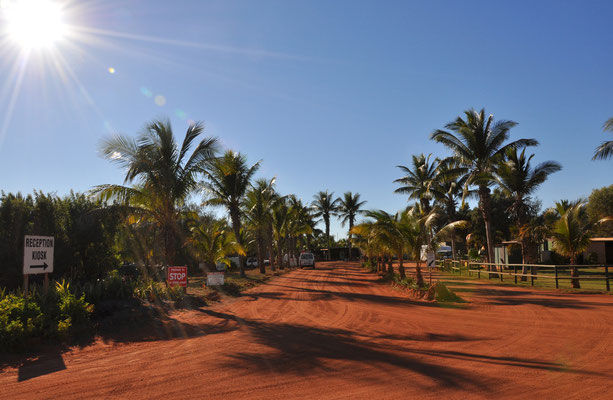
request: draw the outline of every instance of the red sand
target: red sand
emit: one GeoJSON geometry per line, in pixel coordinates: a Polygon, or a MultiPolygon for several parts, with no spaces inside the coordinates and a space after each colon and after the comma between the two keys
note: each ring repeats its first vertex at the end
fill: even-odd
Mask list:
{"type": "Polygon", "coordinates": [[[144,341],[103,342],[64,353],[49,354],[18,367],[6,367],[0,375],[0,398],[216,398],[283,399],[306,398],[388,399],[425,398],[450,399],[479,398],[613,398],[613,297],[606,295],[572,294],[493,286],[478,282],[468,282],[456,288],[470,290],[457,293],[471,302],[461,307],[446,307],[410,299],[387,285],[375,282],[378,278],[349,263],[320,263],[317,270],[300,270],[284,275],[254,289],[238,300],[208,308],[178,312],[172,315],[179,323],[179,331],[192,333],[190,337],[144,341]]]}

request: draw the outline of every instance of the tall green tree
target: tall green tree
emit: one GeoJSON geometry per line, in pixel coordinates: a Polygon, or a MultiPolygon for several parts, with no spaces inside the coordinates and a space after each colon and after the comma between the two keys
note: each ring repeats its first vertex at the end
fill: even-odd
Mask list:
{"type": "MultiPolygon", "coordinates": [[[[554,223],[550,234],[553,239],[554,249],[560,254],[570,258],[570,264],[573,266],[571,270],[571,278],[579,278],[579,272],[577,266],[579,257],[588,247],[593,236],[597,224],[603,222],[611,220],[613,218],[605,218],[595,222],[590,219],[586,211],[585,203],[560,201],[556,203],[553,212],[558,215],[558,219],[554,223]]],[[[572,288],[580,288],[580,283],[579,279],[571,279],[572,288]]]]}
{"type": "MultiPolygon", "coordinates": [[[[435,200],[435,204],[443,210],[445,215],[444,222],[449,223],[458,220],[458,202],[461,201],[461,206],[465,207],[466,203],[464,202],[466,198],[471,197],[475,194],[474,190],[469,190],[465,185],[467,178],[464,168],[460,168],[455,165],[453,158],[448,158],[441,161],[438,166],[438,172],[431,191],[435,200]]],[[[457,237],[455,229],[450,231],[450,236],[452,247],[452,256],[455,258],[457,251],[456,247],[457,237]]]]}
{"type": "Polygon", "coordinates": [[[271,219],[273,234],[273,238],[276,250],[277,264],[280,269],[284,269],[283,254],[285,242],[287,235],[287,228],[288,220],[290,217],[290,211],[288,206],[286,197],[280,197],[273,207],[271,219]]]}
{"type": "Polygon", "coordinates": [[[331,245],[330,238],[330,218],[338,213],[338,199],[334,199],[333,192],[325,191],[321,191],[316,194],[312,203],[312,208],[314,211],[313,216],[316,218],[322,218],[325,225],[325,232],[328,246],[327,259],[330,260],[330,249],[331,245]]]}
{"type": "Polygon", "coordinates": [[[164,258],[167,265],[173,264],[176,252],[178,228],[181,210],[185,205],[186,200],[197,188],[199,179],[203,174],[205,165],[217,154],[218,142],[216,138],[209,137],[202,139],[190,153],[192,147],[203,132],[204,126],[199,123],[190,125],[180,146],[175,140],[170,122],[156,120],[146,125],[145,129],[135,138],[118,135],[103,142],[101,148],[104,157],[117,164],[126,171],[123,185],[109,184],[96,186],[92,191],[104,200],[116,200],[128,207],[131,214],[141,216],[155,222],[161,230],[164,243],[164,258]],[[126,187],[127,183],[134,183],[126,187]]]}
{"type": "MultiPolygon", "coordinates": [[[[272,228],[272,211],[275,203],[278,199],[278,196],[274,189],[275,178],[270,180],[264,179],[258,179],[247,193],[245,199],[243,207],[248,227],[253,231],[255,238],[258,257],[258,263],[260,271],[263,275],[266,271],[264,263],[264,255],[268,238],[269,232],[272,228]]],[[[270,260],[271,264],[274,260],[270,260]]]]}
{"type": "Polygon", "coordinates": [[[349,254],[349,259],[351,262],[352,250],[352,235],[351,231],[354,225],[356,217],[364,212],[361,208],[366,204],[366,201],[360,201],[360,193],[345,192],[343,197],[337,200],[338,206],[338,213],[341,220],[341,225],[344,227],[347,223],[349,228],[348,234],[349,254]]]}
{"type": "Polygon", "coordinates": [[[522,139],[511,142],[507,142],[511,128],[517,125],[516,122],[504,120],[494,121],[493,115],[486,116],[484,109],[477,111],[472,108],[464,112],[464,119],[460,117],[444,126],[450,131],[437,130],[432,133],[431,139],[448,147],[452,152],[458,166],[466,168],[467,174],[466,185],[478,187],[479,207],[485,224],[488,262],[494,262],[493,233],[491,229],[490,202],[490,186],[495,182],[494,173],[498,164],[508,149],[537,145],[537,141],[533,139],[522,139]]]}
{"type": "Polygon", "coordinates": [[[231,263],[229,256],[234,254],[245,255],[245,251],[237,242],[233,232],[229,228],[225,220],[217,220],[207,224],[199,223],[195,224],[191,229],[191,236],[188,241],[189,244],[199,259],[203,261],[208,271],[215,271],[217,264],[221,263],[229,267],[231,263]]]}
{"type": "MultiPolygon", "coordinates": [[[[613,140],[609,141],[605,141],[601,143],[601,145],[596,148],[594,155],[592,159],[597,161],[598,159],[603,160],[608,158],[613,157],[613,140]]],[[[613,118],[606,121],[603,127],[603,130],[613,133],[613,118]]]]}
{"type": "Polygon", "coordinates": [[[396,166],[401,169],[406,175],[394,181],[402,186],[395,190],[395,193],[408,194],[408,198],[419,201],[421,205],[424,209],[429,211],[430,207],[430,201],[433,197],[432,188],[438,173],[437,168],[439,164],[439,160],[435,159],[431,161],[431,153],[427,156],[421,154],[412,156],[412,166],[410,167],[400,165],[396,166]]]}
{"type": "MultiPolygon", "coordinates": [[[[528,224],[531,204],[530,197],[547,178],[552,174],[561,170],[562,168],[560,164],[554,161],[546,161],[533,167],[531,164],[534,154],[526,158],[525,149],[520,152],[515,148],[508,148],[503,159],[497,169],[497,182],[504,195],[513,200],[513,202],[509,210],[516,222],[517,228],[517,233],[521,232],[524,225],[528,224]]],[[[538,243],[526,242],[527,235],[523,239],[519,237],[522,255],[522,263],[526,265],[529,261],[533,264],[536,260],[528,260],[529,247],[536,247],[538,243]]],[[[524,274],[526,273],[524,265],[524,274]]]]}
{"type": "MultiPolygon", "coordinates": [[[[609,216],[613,216],[613,185],[595,189],[589,195],[587,207],[588,214],[592,220],[599,220],[609,216]]],[[[597,235],[602,236],[613,236],[613,223],[600,225],[597,231],[597,235]]]]}
{"type": "MultiPolygon", "coordinates": [[[[225,207],[227,209],[238,244],[244,248],[245,244],[243,241],[241,233],[242,223],[242,210],[241,206],[243,202],[251,181],[254,175],[259,168],[260,164],[259,162],[251,166],[247,164],[246,156],[239,153],[228,150],[220,157],[210,160],[207,165],[206,171],[208,180],[203,184],[210,196],[206,204],[225,207]]],[[[245,277],[244,266],[244,257],[239,255],[239,268],[241,277],[245,277]]]]}

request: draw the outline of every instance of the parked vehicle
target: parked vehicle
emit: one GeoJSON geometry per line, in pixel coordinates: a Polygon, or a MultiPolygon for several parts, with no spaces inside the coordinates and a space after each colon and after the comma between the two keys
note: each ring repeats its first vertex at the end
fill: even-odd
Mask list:
{"type": "Polygon", "coordinates": [[[313,254],[311,253],[301,253],[299,259],[299,264],[300,268],[309,267],[315,268],[315,258],[313,254]]]}
{"type": "MultiPolygon", "coordinates": [[[[249,257],[246,262],[246,267],[249,268],[255,268],[259,267],[259,263],[257,257],[249,257]]],[[[266,259],[263,260],[264,266],[266,266],[270,265],[270,260],[266,259]]]]}

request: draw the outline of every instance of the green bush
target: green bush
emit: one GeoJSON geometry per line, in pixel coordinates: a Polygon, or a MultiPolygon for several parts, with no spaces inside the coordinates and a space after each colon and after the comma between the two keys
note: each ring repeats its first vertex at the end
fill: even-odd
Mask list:
{"type": "Polygon", "coordinates": [[[59,296],[59,302],[58,304],[60,316],[60,320],[68,321],[69,320],[73,326],[80,328],[89,321],[89,315],[94,311],[94,306],[86,302],[84,293],[78,298],[72,291],[71,293],[69,283],[63,281],[56,283],[56,290],[59,296]]]}
{"type": "Polygon", "coordinates": [[[42,315],[40,307],[35,303],[31,301],[27,301],[21,296],[14,294],[7,294],[0,302],[0,348],[8,350],[13,349],[19,349],[23,347],[27,339],[36,336],[41,330],[42,315]]]}
{"type": "Polygon", "coordinates": [[[164,283],[155,282],[152,280],[148,280],[139,282],[134,289],[134,293],[137,298],[151,302],[155,302],[161,300],[168,300],[177,302],[183,300],[185,296],[185,289],[180,286],[167,287],[164,283]]]}
{"type": "Polygon", "coordinates": [[[439,282],[435,284],[435,300],[439,302],[463,302],[463,300],[454,292],[450,290],[443,283],[439,282]]]}
{"type": "Polygon", "coordinates": [[[50,288],[45,295],[35,285],[30,292],[27,301],[21,293],[7,293],[4,289],[0,293],[0,349],[9,351],[20,350],[31,340],[56,339],[68,339],[89,328],[89,317],[93,310],[93,306],[85,301],[84,295],[78,297],[67,282],[63,281],[50,288]]]}
{"type": "Polygon", "coordinates": [[[398,274],[394,278],[394,282],[399,285],[408,288],[416,288],[415,280],[413,277],[407,276],[403,279],[402,280],[398,274]]]}

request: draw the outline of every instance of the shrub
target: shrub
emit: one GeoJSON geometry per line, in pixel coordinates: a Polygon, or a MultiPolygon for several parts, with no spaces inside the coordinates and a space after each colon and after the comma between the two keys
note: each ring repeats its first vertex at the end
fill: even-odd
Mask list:
{"type": "Polygon", "coordinates": [[[34,285],[26,300],[21,293],[7,293],[4,289],[0,293],[0,349],[7,350],[21,350],[30,340],[53,339],[68,339],[77,333],[89,328],[89,317],[93,310],[93,306],[85,301],[84,295],[77,296],[67,281],[63,281],[58,283],[45,294],[34,285]]]}
{"type": "Polygon", "coordinates": [[[94,306],[86,302],[84,293],[79,298],[72,292],[70,290],[70,286],[68,282],[63,281],[56,283],[56,290],[59,296],[59,305],[60,320],[69,321],[74,326],[78,328],[84,327],[89,320],[89,315],[94,311],[94,306]]]}
{"type": "Polygon", "coordinates": [[[441,282],[437,282],[435,285],[435,300],[439,302],[463,302],[463,300],[454,292],[450,290],[441,282]]]}
{"type": "Polygon", "coordinates": [[[42,315],[40,307],[34,301],[27,301],[21,296],[14,294],[9,294],[4,296],[0,303],[0,348],[7,349],[21,349],[25,344],[27,339],[35,336],[40,332],[41,328],[42,315]]]}
{"type": "Polygon", "coordinates": [[[416,287],[415,283],[415,279],[413,277],[407,276],[403,279],[401,279],[399,275],[395,275],[394,282],[398,285],[408,288],[414,288],[416,287]]]}
{"type": "Polygon", "coordinates": [[[135,287],[134,292],[135,296],[143,300],[146,300],[150,302],[155,302],[161,300],[168,300],[178,302],[183,300],[185,296],[185,289],[180,286],[167,286],[162,283],[155,282],[151,279],[146,281],[142,281],[135,287]]]}

